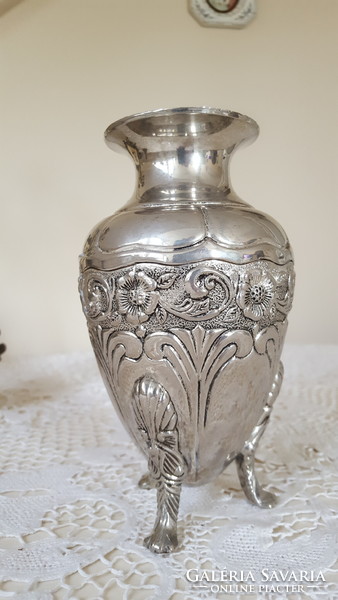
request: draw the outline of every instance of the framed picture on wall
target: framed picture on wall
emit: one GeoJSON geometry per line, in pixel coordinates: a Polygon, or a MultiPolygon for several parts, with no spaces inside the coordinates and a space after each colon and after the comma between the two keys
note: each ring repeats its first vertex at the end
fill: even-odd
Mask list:
{"type": "Polygon", "coordinates": [[[254,17],[256,13],[256,0],[188,0],[189,11],[196,20],[203,26],[241,28],[248,24],[254,17]]]}

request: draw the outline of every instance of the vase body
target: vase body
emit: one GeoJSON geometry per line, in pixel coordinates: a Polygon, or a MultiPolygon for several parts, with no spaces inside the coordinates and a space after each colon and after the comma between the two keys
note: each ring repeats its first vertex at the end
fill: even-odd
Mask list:
{"type": "Polygon", "coordinates": [[[202,108],[181,108],[134,115],[111,125],[105,133],[109,147],[126,149],[135,161],[138,177],[135,193],[125,207],[96,226],[89,235],[80,259],[81,271],[79,288],[93,348],[110,397],[129,432],[149,459],[150,479],[159,488],[166,477],[176,485],[205,483],[216,476],[261,434],[281,381],[280,359],[294,287],[293,257],[287,237],[278,224],[237,197],[231,188],[228,173],[229,158],[237,147],[254,139],[258,133],[258,126],[252,119],[233,112],[202,108]]]}

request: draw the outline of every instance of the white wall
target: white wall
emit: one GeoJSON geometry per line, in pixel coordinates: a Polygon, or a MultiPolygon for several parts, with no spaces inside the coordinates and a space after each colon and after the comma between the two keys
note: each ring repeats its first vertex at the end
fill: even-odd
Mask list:
{"type": "Polygon", "coordinates": [[[89,229],[97,222],[120,207],[129,198],[135,181],[131,159],[111,153],[102,142],[103,131],[110,122],[132,113],[155,108],[188,105],[208,105],[236,110],[253,116],[262,127],[257,143],[239,153],[232,163],[232,178],[235,189],[245,200],[275,217],[286,228],[294,248],[298,278],[294,308],[290,318],[288,342],[338,342],[337,305],[337,201],[336,166],[338,86],[337,0],[258,0],[258,16],[247,28],[240,30],[202,28],[188,13],[185,0],[24,0],[0,18],[1,95],[1,177],[1,278],[0,323],[3,338],[12,354],[67,351],[90,348],[77,294],[77,258],[89,229]]]}

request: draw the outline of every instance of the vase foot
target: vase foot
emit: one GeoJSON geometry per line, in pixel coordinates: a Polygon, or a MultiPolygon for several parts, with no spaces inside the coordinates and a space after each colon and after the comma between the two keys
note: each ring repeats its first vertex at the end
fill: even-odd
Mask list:
{"type": "Polygon", "coordinates": [[[261,508],[273,508],[277,503],[277,497],[271,493],[262,488],[258,482],[254,468],[254,462],[255,458],[254,453],[249,454],[247,453],[241,453],[236,458],[237,469],[241,485],[246,497],[249,501],[251,503],[261,508]]]}
{"type": "Polygon", "coordinates": [[[133,407],[138,429],[145,443],[144,448],[148,456],[148,465],[149,471],[140,480],[139,485],[144,488],[157,487],[157,514],[153,531],[144,541],[145,546],[155,553],[169,553],[177,547],[177,522],[180,496],[182,483],[186,473],[186,464],[179,447],[179,437],[177,425],[177,413],[174,405],[168,393],[162,385],[149,376],[145,376],[136,381],[133,392],[133,407]]]}
{"type": "Polygon", "coordinates": [[[150,550],[155,553],[169,553],[173,551],[177,548],[178,544],[176,526],[174,526],[171,530],[166,527],[162,526],[163,527],[158,527],[153,531],[151,535],[147,536],[144,540],[144,545],[150,550]]]}
{"type": "Polygon", "coordinates": [[[275,495],[263,489],[258,482],[254,467],[255,455],[259,442],[268,424],[273,404],[278,395],[283,379],[283,364],[280,362],[264,407],[262,415],[258,423],[252,432],[243,449],[236,457],[236,464],[241,486],[249,502],[262,508],[272,508],[278,501],[275,495]]]}
{"type": "Polygon", "coordinates": [[[138,482],[138,486],[142,489],[150,490],[156,487],[156,484],[148,471],[142,475],[138,482]]]}

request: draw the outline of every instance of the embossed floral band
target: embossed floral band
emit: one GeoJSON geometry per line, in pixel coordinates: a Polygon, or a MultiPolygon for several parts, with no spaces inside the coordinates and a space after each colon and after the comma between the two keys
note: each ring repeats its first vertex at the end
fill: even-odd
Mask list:
{"type": "Polygon", "coordinates": [[[105,131],[108,146],[125,148],[134,159],[139,175],[134,197],[117,214],[104,220],[90,234],[81,257],[80,293],[94,351],[109,394],[120,416],[136,442],[148,457],[149,470],[138,483],[145,488],[156,487],[158,508],[154,529],[144,543],[154,552],[169,552],[177,546],[177,520],[181,485],[202,485],[217,476],[231,461],[236,460],[240,481],[247,498],[260,507],[271,507],[275,497],[260,487],[254,473],[254,454],[282,382],[283,368],[280,359],[294,287],[294,276],[292,252],[285,233],[275,221],[239,199],[231,188],[228,176],[228,161],[236,147],[255,138],[259,127],[252,119],[238,113],[202,107],[162,110],[130,116],[112,125],[105,131]]]}

